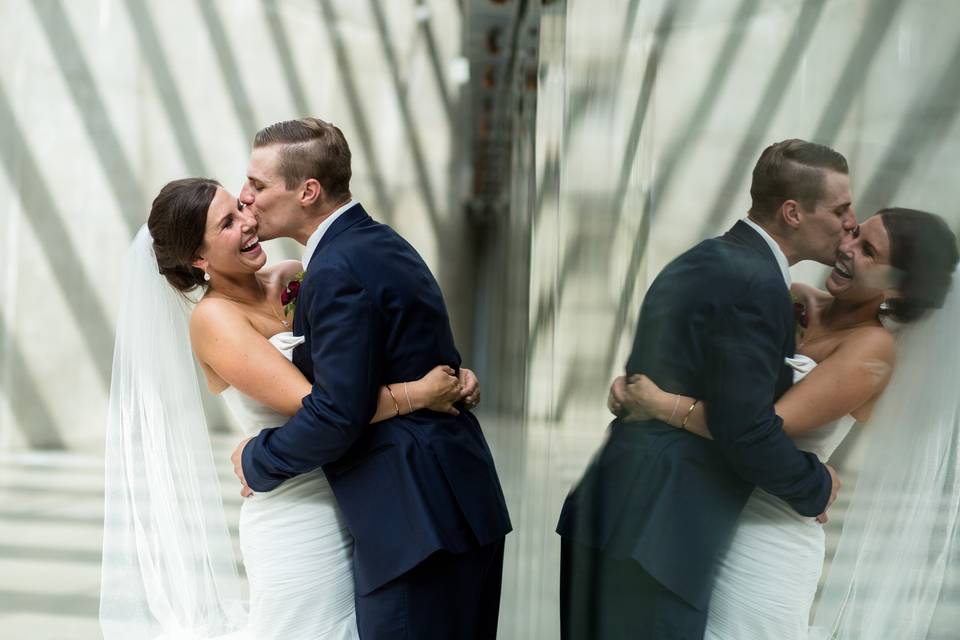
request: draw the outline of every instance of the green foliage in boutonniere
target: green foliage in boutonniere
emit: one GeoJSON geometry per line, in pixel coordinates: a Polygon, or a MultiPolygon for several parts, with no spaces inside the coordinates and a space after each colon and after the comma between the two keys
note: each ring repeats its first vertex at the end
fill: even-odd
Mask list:
{"type": "Polygon", "coordinates": [[[304,276],[304,270],[296,274],[295,278],[288,283],[281,295],[281,302],[286,316],[292,317],[295,312],[297,301],[304,276]]]}

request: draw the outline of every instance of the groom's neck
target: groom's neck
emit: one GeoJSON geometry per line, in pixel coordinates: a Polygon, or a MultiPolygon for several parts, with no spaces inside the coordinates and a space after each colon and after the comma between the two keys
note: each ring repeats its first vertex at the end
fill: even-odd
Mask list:
{"type": "Polygon", "coordinates": [[[783,252],[788,262],[788,264],[792,266],[800,261],[798,253],[791,243],[785,230],[779,225],[772,221],[759,219],[752,214],[748,214],[749,220],[760,227],[773,238],[783,252]]]}
{"type": "Polygon", "coordinates": [[[326,218],[327,219],[332,211],[324,216],[316,217],[306,217],[303,224],[295,236],[295,240],[305,247],[309,239],[326,218]]]}
{"type": "Polygon", "coordinates": [[[319,205],[313,209],[305,211],[304,223],[294,237],[300,244],[305,246],[311,237],[323,222],[329,218],[336,211],[350,200],[349,196],[341,201],[328,204],[319,205]]]}

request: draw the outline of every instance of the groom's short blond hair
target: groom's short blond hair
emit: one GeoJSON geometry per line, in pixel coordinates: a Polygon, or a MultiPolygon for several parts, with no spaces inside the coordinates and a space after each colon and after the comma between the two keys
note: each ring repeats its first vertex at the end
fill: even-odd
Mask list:
{"type": "Polygon", "coordinates": [[[847,175],[848,171],[847,161],[843,155],[827,146],[798,139],[788,139],[770,145],[763,151],[754,168],[750,192],[752,199],[751,214],[762,220],[771,218],[786,200],[796,200],[807,210],[812,211],[823,194],[825,171],[832,171],[847,175]]]}
{"type": "Polygon", "coordinates": [[[254,148],[278,145],[279,171],[288,190],[296,188],[305,180],[312,178],[320,182],[329,199],[342,199],[350,195],[349,183],[352,176],[350,148],[341,130],[331,123],[312,117],[275,123],[258,131],[254,139],[254,148]]]}

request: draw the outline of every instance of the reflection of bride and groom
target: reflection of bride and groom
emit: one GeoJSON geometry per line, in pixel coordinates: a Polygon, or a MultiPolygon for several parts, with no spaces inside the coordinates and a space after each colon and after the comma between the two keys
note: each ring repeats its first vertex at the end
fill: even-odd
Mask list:
{"type": "MultiPolygon", "coordinates": [[[[178,180],[163,187],[128,255],[118,328],[107,442],[107,489],[101,619],[106,638],[216,639],[495,638],[504,546],[511,525],[490,453],[471,408],[479,401],[479,382],[459,362],[440,289],[416,251],[389,227],[375,222],[350,195],[350,150],[339,129],[318,119],[273,124],[256,135],[245,185],[236,199],[210,179],[178,180]],[[195,360],[250,437],[234,451],[234,468],[244,487],[238,533],[251,594],[243,601],[197,386],[195,360]],[[267,266],[259,241],[290,236],[306,246],[304,259],[267,266]]],[[[666,266],[646,295],[626,375],[611,387],[610,406],[618,416],[605,443],[561,513],[561,628],[566,638],[804,638],[824,556],[823,522],[840,482],[825,462],[857,420],[869,428],[868,456],[845,520],[847,525],[816,618],[838,638],[924,637],[920,634],[874,632],[930,626],[956,526],[954,432],[957,400],[949,385],[959,358],[949,349],[960,303],[949,284],[958,258],[954,236],[937,216],[905,209],[887,209],[858,226],[853,215],[845,159],[828,148],[793,139],[767,148],[754,171],[751,214],[721,238],[705,241],[666,266]],[[789,265],[806,258],[833,265],[826,292],[790,282],[789,265]],[[895,345],[887,319],[903,322],[895,345]]]]}
{"type": "Polygon", "coordinates": [[[885,208],[858,226],[853,215],[846,159],[831,148],[789,139],[766,148],[753,170],[751,213],[720,238],[704,241],[669,264],[655,279],[645,297],[625,376],[615,379],[608,404],[618,418],[610,426],[608,438],[565,503],[558,530],[562,537],[561,609],[563,638],[864,639],[927,637],[954,553],[958,522],[957,395],[958,353],[955,333],[960,313],[960,297],[951,283],[958,260],[956,238],[939,216],[909,209],[885,208]],[[812,628],[808,622],[826,554],[822,525],[840,483],[826,462],[856,423],[867,438],[865,459],[812,628]],[[790,282],[789,265],[809,259],[832,266],[824,291],[790,282]]]}

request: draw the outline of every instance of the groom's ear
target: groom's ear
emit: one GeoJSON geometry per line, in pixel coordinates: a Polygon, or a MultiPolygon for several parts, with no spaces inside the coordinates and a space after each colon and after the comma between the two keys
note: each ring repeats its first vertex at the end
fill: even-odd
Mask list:
{"type": "Polygon", "coordinates": [[[789,198],[781,204],[780,211],[780,216],[783,222],[791,228],[796,229],[801,225],[801,215],[800,206],[798,202],[789,198]]]}
{"type": "Polygon", "coordinates": [[[299,194],[299,199],[302,206],[311,206],[324,200],[324,191],[322,185],[314,178],[309,178],[304,181],[301,187],[299,194]]]}

